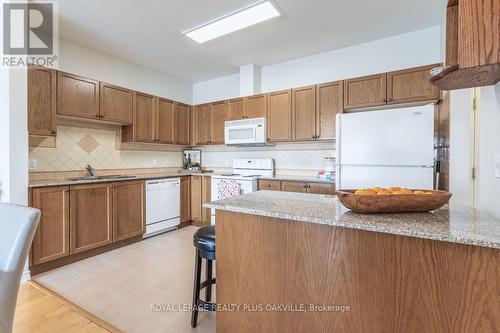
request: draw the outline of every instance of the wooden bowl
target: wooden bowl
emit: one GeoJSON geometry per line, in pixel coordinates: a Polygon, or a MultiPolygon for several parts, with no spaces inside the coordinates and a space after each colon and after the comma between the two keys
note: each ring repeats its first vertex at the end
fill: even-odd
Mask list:
{"type": "Polygon", "coordinates": [[[431,192],[434,194],[404,194],[398,195],[394,194],[388,195],[360,195],[354,194],[355,190],[340,190],[335,193],[342,204],[356,213],[368,214],[377,213],[400,213],[427,212],[435,210],[443,206],[448,203],[452,195],[451,193],[445,191],[425,190],[425,192],[431,192]]]}

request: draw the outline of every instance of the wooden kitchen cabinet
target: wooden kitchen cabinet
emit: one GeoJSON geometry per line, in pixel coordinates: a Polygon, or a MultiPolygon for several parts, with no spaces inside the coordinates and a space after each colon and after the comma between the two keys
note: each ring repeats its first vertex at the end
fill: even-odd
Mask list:
{"type": "Polygon", "coordinates": [[[335,138],[336,115],[343,112],[343,81],[337,81],[335,82],[327,83],[316,86],[316,135],[318,140],[331,140],[335,138]]]}
{"type": "Polygon", "coordinates": [[[335,193],[335,184],[331,183],[307,183],[308,187],[308,193],[315,194],[334,195],[335,193]]]}
{"type": "Polygon", "coordinates": [[[191,219],[191,179],[190,175],[185,177],[181,177],[180,184],[181,188],[180,189],[181,194],[180,201],[180,223],[189,222],[191,219]]]}
{"type": "Polygon", "coordinates": [[[222,101],[220,102],[216,102],[212,103],[212,112],[211,131],[212,129],[211,138],[211,144],[224,144],[224,129],[225,123],[229,118],[229,105],[228,101],[222,101]]]}
{"type": "Polygon", "coordinates": [[[435,65],[426,66],[391,72],[387,73],[387,104],[394,104],[409,103],[430,100],[438,100],[440,97],[440,93],[439,89],[432,85],[430,81],[430,73],[431,69],[439,66],[439,64],[433,64],[435,65]]]}
{"type": "Polygon", "coordinates": [[[344,83],[344,108],[347,109],[364,108],[385,105],[387,102],[387,77],[386,72],[382,74],[379,74],[345,80],[344,83]]]}
{"type": "Polygon", "coordinates": [[[202,221],[202,176],[191,175],[191,218],[193,221],[200,222],[202,221]]]}
{"type": "Polygon", "coordinates": [[[137,92],[134,92],[133,124],[122,128],[122,141],[127,142],[142,142],[149,143],[155,141],[155,119],[156,100],[154,96],[137,92]]]}
{"type": "Polygon", "coordinates": [[[37,188],[32,190],[32,195],[31,206],[42,211],[41,219],[35,234],[32,245],[32,264],[35,265],[44,263],[50,261],[68,256],[70,253],[70,207],[69,186],[37,188]]]}
{"type": "Polygon", "coordinates": [[[229,120],[237,120],[244,119],[245,115],[245,99],[243,98],[234,98],[236,99],[231,99],[228,101],[229,115],[229,120]]]}
{"type": "Polygon", "coordinates": [[[245,97],[245,107],[244,114],[243,118],[247,119],[258,118],[265,118],[267,114],[267,94],[260,94],[256,95],[245,97]]]}
{"type": "Polygon", "coordinates": [[[112,243],[113,239],[112,231],[113,227],[112,208],[113,200],[112,196],[113,192],[113,186],[109,183],[97,184],[76,185],[70,187],[70,253],[74,254],[82,252],[112,243]]]}
{"type": "MultiPolygon", "coordinates": [[[[201,203],[202,205],[209,202],[211,201],[211,177],[203,177],[202,175],[202,201],[201,203]]],[[[201,222],[205,223],[206,224],[210,224],[211,222],[211,209],[202,207],[201,208],[202,214],[202,218],[201,222]]]]}
{"type": "Polygon", "coordinates": [[[310,86],[294,89],[292,91],[292,141],[310,141],[316,139],[316,86],[310,86]]]}
{"type": "Polygon", "coordinates": [[[291,181],[282,181],[281,184],[281,190],[287,192],[295,192],[306,193],[308,192],[307,183],[303,182],[291,181]]]}
{"type": "Polygon", "coordinates": [[[133,92],[132,90],[116,86],[102,82],[100,82],[100,105],[99,118],[103,120],[126,124],[132,124],[133,118],[133,92]]]}
{"type": "Polygon", "coordinates": [[[71,74],[60,72],[58,72],[57,85],[57,114],[85,118],[100,119],[99,108],[99,83],[98,81],[71,74]]]}
{"type": "Polygon", "coordinates": [[[57,101],[56,97],[57,87],[57,75],[55,70],[32,66],[28,70],[28,98],[27,102],[28,106],[28,131],[30,135],[40,135],[51,136],[56,135],[57,131],[56,120],[57,101]]]}
{"type": "Polygon", "coordinates": [[[212,113],[212,109],[211,104],[202,104],[204,105],[199,105],[195,107],[195,141],[196,144],[211,144],[211,131],[212,113]]]}
{"type": "Polygon", "coordinates": [[[258,182],[258,186],[259,190],[282,191],[281,190],[281,181],[275,180],[259,180],[258,182]]]}
{"type": "Polygon", "coordinates": [[[144,234],[145,230],[145,209],[144,186],[144,181],[122,181],[113,183],[112,197],[113,199],[113,211],[112,215],[113,221],[113,242],[115,242],[127,239],[144,234]]]}
{"type": "Polygon", "coordinates": [[[180,103],[175,103],[175,122],[176,126],[175,133],[175,143],[182,145],[190,145],[190,106],[186,104],[180,103]]]}
{"type": "Polygon", "coordinates": [[[156,132],[155,141],[159,143],[169,144],[173,144],[175,141],[175,116],[174,101],[162,98],[157,98],[157,107],[155,115],[155,128],[156,132]]]}
{"type": "Polygon", "coordinates": [[[291,141],[292,137],[291,124],[291,90],[285,90],[268,94],[268,117],[267,121],[268,133],[268,141],[272,142],[287,141],[291,141]]]}

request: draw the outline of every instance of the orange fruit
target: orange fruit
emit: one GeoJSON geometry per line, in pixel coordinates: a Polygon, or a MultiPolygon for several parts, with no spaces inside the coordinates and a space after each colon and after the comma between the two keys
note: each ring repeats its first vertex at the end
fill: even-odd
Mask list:
{"type": "Polygon", "coordinates": [[[353,193],[359,195],[365,194],[364,193],[365,190],[361,189],[360,189],[357,190],[353,193]]]}
{"type": "Polygon", "coordinates": [[[401,188],[399,187],[389,187],[387,190],[392,193],[396,192],[401,190],[401,188]]]}
{"type": "Polygon", "coordinates": [[[419,190],[415,191],[414,190],[413,194],[422,195],[422,194],[426,194],[426,192],[419,190]]]}

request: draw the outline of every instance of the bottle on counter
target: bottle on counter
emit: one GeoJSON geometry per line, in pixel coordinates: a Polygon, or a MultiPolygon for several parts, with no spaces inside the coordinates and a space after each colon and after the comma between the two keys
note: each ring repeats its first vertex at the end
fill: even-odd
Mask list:
{"type": "Polygon", "coordinates": [[[187,168],[188,170],[192,170],[193,168],[193,166],[190,155],[189,153],[188,156],[187,163],[188,161],[187,168]]]}

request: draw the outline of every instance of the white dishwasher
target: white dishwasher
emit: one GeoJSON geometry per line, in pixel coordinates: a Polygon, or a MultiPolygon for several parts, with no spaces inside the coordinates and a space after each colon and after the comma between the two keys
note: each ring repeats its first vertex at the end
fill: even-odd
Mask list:
{"type": "Polygon", "coordinates": [[[144,238],[174,229],[180,224],[180,178],[172,178],[166,179],[151,180],[146,182],[146,231],[144,235],[144,238]]]}

